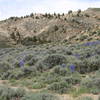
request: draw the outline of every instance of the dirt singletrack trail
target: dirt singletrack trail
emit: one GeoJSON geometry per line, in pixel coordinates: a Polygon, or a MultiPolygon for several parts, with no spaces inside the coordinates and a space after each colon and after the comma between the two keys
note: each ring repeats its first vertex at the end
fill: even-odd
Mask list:
{"type": "Polygon", "coordinates": [[[81,99],[83,97],[90,97],[94,100],[99,100],[100,93],[99,95],[87,94],[83,94],[78,97],[72,97],[72,96],[68,94],[63,94],[65,95],[61,95],[59,96],[60,100],[78,100],[79,97],[81,99]]]}
{"type": "Polygon", "coordinates": [[[72,96],[68,94],[63,94],[65,95],[59,95],[60,99],[61,100],[75,100],[72,96]]]}

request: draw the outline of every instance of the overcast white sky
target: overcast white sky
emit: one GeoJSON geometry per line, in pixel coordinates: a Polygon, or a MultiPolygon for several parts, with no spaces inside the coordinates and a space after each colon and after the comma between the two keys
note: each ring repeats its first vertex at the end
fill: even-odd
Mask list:
{"type": "Polygon", "coordinates": [[[80,9],[84,10],[90,7],[100,7],[100,0],[0,0],[0,20],[13,16],[23,16],[29,14],[33,12],[34,13],[43,13],[47,12],[50,13],[48,12],[52,13],[56,12],[57,13],[67,13],[68,10],[74,10],[74,11],[78,9],[80,9]]]}

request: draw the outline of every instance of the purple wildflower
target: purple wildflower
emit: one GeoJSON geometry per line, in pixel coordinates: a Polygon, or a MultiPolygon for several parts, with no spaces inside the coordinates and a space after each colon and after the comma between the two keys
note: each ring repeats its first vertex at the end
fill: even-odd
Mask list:
{"type": "Polygon", "coordinates": [[[78,54],[73,54],[73,56],[77,57],[75,58],[80,58],[80,55],[78,54]]]}
{"type": "Polygon", "coordinates": [[[75,68],[76,66],[72,64],[71,66],[70,64],[70,71],[73,72],[75,71],[75,68]]]}
{"type": "Polygon", "coordinates": [[[19,62],[19,66],[21,67],[24,66],[24,61],[23,60],[19,62]]]}
{"type": "Polygon", "coordinates": [[[100,41],[92,41],[94,42],[89,42],[82,44],[85,46],[99,45],[100,43],[100,41]]]}

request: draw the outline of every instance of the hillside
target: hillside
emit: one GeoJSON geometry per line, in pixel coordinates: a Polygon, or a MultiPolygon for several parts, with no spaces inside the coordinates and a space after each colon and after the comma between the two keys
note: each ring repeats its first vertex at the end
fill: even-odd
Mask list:
{"type": "Polygon", "coordinates": [[[92,41],[94,42],[90,42],[79,44],[69,45],[66,43],[53,44],[55,43],[50,44],[36,45],[24,47],[14,48],[4,48],[0,49],[0,95],[2,99],[0,100],[17,100],[15,99],[22,100],[38,100],[50,100],[89,100],[99,100],[100,96],[100,41],[92,41]],[[86,99],[81,99],[83,98],[88,98],[86,99]]]}
{"type": "Polygon", "coordinates": [[[13,43],[11,44],[16,44],[17,41],[17,44],[21,42],[23,44],[27,45],[27,41],[30,44],[38,43],[42,42],[51,42],[64,41],[71,40],[69,41],[80,42],[82,38],[82,40],[87,39],[87,41],[89,41],[93,39],[96,40],[100,39],[99,37],[100,35],[100,12],[99,10],[95,10],[92,8],[90,8],[85,11],[81,12],[74,12],[67,14],[61,14],[63,15],[57,14],[30,14],[29,16],[25,16],[20,18],[14,17],[12,17],[6,20],[0,22],[0,37],[3,37],[1,36],[8,38],[9,42],[13,43]],[[19,36],[20,34],[20,38],[19,36]]]}
{"type": "Polygon", "coordinates": [[[8,19],[0,21],[0,100],[100,100],[100,8],[90,8],[85,11],[79,10],[76,12],[69,11],[68,14],[62,14],[62,15],[54,13],[55,14],[31,14],[20,18],[16,17],[12,17],[8,19]]]}

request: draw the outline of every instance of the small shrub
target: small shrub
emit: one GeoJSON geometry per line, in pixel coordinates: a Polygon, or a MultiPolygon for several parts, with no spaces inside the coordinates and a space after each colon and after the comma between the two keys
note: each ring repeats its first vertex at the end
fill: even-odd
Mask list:
{"type": "Polygon", "coordinates": [[[33,83],[32,88],[35,89],[40,89],[45,87],[45,84],[41,83],[33,83]]]}
{"type": "Polygon", "coordinates": [[[58,77],[59,76],[54,73],[51,73],[47,75],[43,81],[43,82],[47,84],[51,84],[55,82],[59,82],[60,80],[60,76],[58,77]]]}
{"type": "Polygon", "coordinates": [[[55,66],[54,70],[53,68],[53,73],[55,73],[62,76],[69,75],[70,73],[71,72],[67,71],[67,68],[62,68],[62,66],[55,66]]]}
{"type": "Polygon", "coordinates": [[[61,82],[56,82],[52,84],[48,87],[48,90],[55,91],[55,92],[63,94],[63,93],[67,93],[71,87],[72,86],[66,83],[68,82],[63,81],[61,82]]]}
{"type": "Polygon", "coordinates": [[[80,38],[81,41],[85,40],[86,38],[87,40],[87,36],[85,35],[81,35],[80,38]]]}
{"type": "Polygon", "coordinates": [[[24,76],[24,75],[23,71],[19,70],[13,70],[12,72],[11,70],[9,77],[8,75],[8,79],[18,79],[24,76]]]}
{"type": "Polygon", "coordinates": [[[34,17],[37,19],[39,19],[39,16],[34,17]]]}
{"type": "Polygon", "coordinates": [[[67,83],[68,84],[73,84],[71,85],[79,84],[81,82],[81,78],[77,77],[73,77],[75,76],[71,77],[65,77],[64,79],[67,83]]]}
{"type": "Polygon", "coordinates": [[[5,62],[0,62],[0,72],[5,72],[10,69],[11,69],[11,67],[9,63],[5,62]]]}
{"type": "Polygon", "coordinates": [[[97,34],[97,32],[95,31],[90,34],[93,35],[97,34]]]}
{"type": "Polygon", "coordinates": [[[90,17],[90,15],[86,13],[85,12],[84,16],[89,17],[90,17]]]}
{"type": "Polygon", "coordinates": [[[96,88],[92,88],[90,91],[90,93],[97,94],[99,94],[100,93],[100,89],[96,88]]]}
{"type": "MultiPolygon", "coordinates": [[[[85,58],[84,60],[79,60],[78,62],[74,62],[76,63],[76,70],[80,72],[82,74],[89,72],[95,71],[99,69],[99,66],[98,66],[100,62],[99,63],[100,59],[99,56],[91,56],[93,57],[85,58]]],[[[83,59],[83,58],[85,57],[81,58],[83,59]]],[[[88,54],[88,56],[89,56],[89,55],[88,54]]]]}
{"type": "Polygon", "coordinates": [[[37,61],[37,59],[33,57],[33,58],[30,59],[27,63],[27,65],[31,66],[35,65],[35,64],[37,61]]]}
{"type": "Polygon", "coordinates": [[[70,9],[68,12],[69,15],[73,13],[72,9],[71,11],[70,9]]]}
{"type": "Polygon", "coordinates": [[[29,46],[27,45],[33,45],[33,38],[31,37],[28,37],[24,38],[21,42],[22,46],[23,45],[29,46]]]}
{"type": "Polygon", "coordinates": [[[32,75],[36,76],[37,72],[36,68],[27,66],[22,68],[21,67],[22,74],[23,72],[23,77],[28,77],[29,75],[32,76],[34,76],[32,75]]]}
{"type": "Polygon", "coordinates": [[[97,33],[98,36],[100,36],[100,30],[98,30],[97,33]]]}
{"type": "Polygon", "coordinates": [[[31,60],[33,56],[34,55],[27,55],[26,57],[25,55],[24,61],[27,62],[31,60]]]}
{"type": "Polygon", "coordinates": [[[80,8],[77,12],[77,16],[79,17],[81,13],[81,9],[80,8]]]}
{"type": "Polygon", "coordinates": [[[32,13],[31,12],[30,17],[34,17],[34,14],[32,13]]]}
{"type": "Polygon", "coordinates": [[[21,89],[17,89],[17,90],[9,88],[10,87],[0,86],[0,99],[3,100],[10,100],[15,99],[13,100],[20,98],[21,100],[21,96],[22,98],[25,94],[25,90],[21,89]]]}
{"type": "Polygon", "coordinates": [[[19,88],[15,90],[16,96],[19,97],[23,97],[25,94],[25,90],[21,88],[19,88]]]}
{"type": "MultiPolygon", "coordinates": [[[[85,87],[81,87],[83,86],[79,87],[77,90],[77,88],[72,91],[71,90],[71,95],[72,93],[73,97],[77,97],[81,95],[81,94],[88,93],[89,93],[89,89],[85,87]]],[[[80,100],[81,100],[81,99],[80,98],[80,100]]]]}
{"type": "Polygon", "coordinates": [[[82,85],[88,88],[93,88],[94,87],[100,89],[100,78],[89,78],[87,79],[82,81],[82,85]]]}
{"type": "Polygon", "coordinates": [[[54,28],[55,32],[56,31],[59,29],[57,25],[55,25],[54,28]]]}

